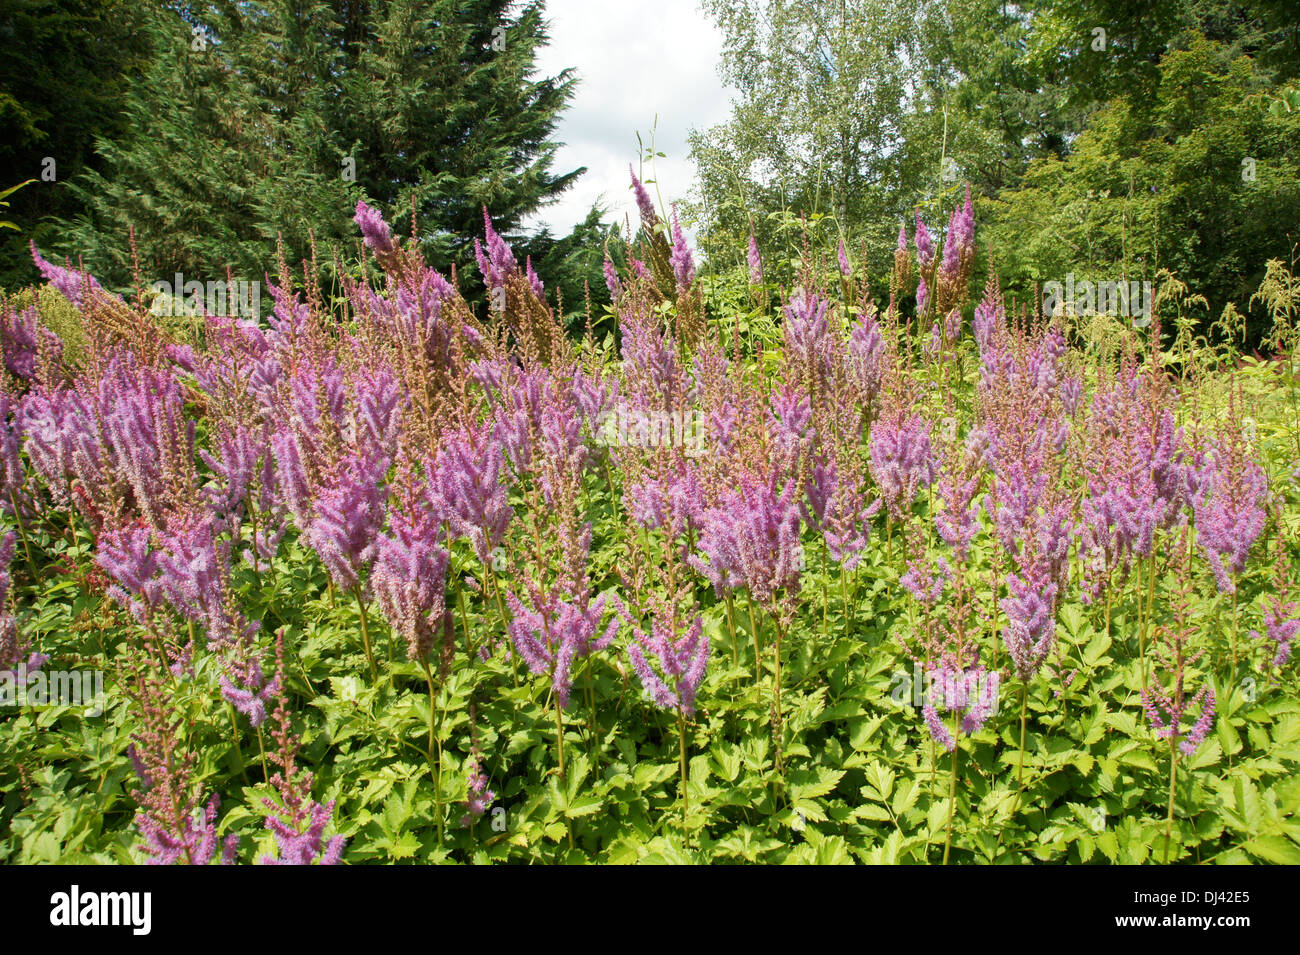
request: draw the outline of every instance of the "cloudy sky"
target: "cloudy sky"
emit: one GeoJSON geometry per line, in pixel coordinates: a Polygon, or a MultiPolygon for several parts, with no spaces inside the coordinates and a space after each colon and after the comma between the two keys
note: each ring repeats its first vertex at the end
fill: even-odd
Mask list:
{"type": "Polygon", "coordinates": [[[556,171],[586,166],[589,171],[554,205],[543,210],[525,224],[529,227],[544,224],[561,236],[583,218],[593,202],[600,198],[611,211],[607,218],[622,222],[625,213],[636,217],[628,176],[628,164],[638,162],[637,131],[648,145],[653,127],[655,148],[668,156],[656,165],[659,188],[665,203],[685,195],[692,186],[693,166],[688,157],[687,131],[723,122],[729,116],[729,95],[717,73],[722,37],[697,6],[697,0],[547,0],[551,42],[538,53],[540,75],[553,75],[565,67],[574,68],[579,79],[577,93],[559,123],[554,138],[566,145],[558,151],[556,171]]]}

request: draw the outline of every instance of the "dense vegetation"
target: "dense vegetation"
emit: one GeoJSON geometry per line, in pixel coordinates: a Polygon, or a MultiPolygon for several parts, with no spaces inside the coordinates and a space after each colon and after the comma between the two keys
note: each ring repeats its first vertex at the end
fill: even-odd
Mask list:
{"type": "Polygon", "coordinates": [[[169,323],[75,269],[36,259],[49,285],[3,306],[3,597],[3,687],[42,687],[60,671],[104,670],[103,713],[69,705],[23,706],[0,715],[0,858],[9,861],[452,861],[1295,862],[1300,859],[1300,707],[1295,680],[1297,528],[1297,280],[1276,260],[1259,290],[1278,361],[1242,356],[1244,327],[1232,314],[1210,341],[1196,334],[1188,290],[1166,282],[1143,320],[1066,308],[1015,308],[992,278],[973,302],[976,229],[971,201],[957,202],[941,235],[916,217],[899,232],[887,298],[878,303],[849,249],[805,241],[795,289],[781,296],[751,241],[744,302],[698,275],[692,251],[637,184],[642,230],[605,270],[612,303],[577,344],[567,336],[539,278],[490,226],[474,249],[493,309],[485,320],[365,203],[355,213],[371,259],[354,267],[333,301],[282,263],[266,323],[211,314],[169,323]]]}

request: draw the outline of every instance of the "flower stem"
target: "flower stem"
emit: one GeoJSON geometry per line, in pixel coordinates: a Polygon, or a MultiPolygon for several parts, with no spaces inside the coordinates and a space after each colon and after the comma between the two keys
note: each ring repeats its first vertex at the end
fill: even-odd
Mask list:
{"type": "Polygon", "coordinates": [[[778,777],[783,776],[783,732],[781,698],[782,679],[781,662],[783,635],[783,629],[777,614],[773,612],[772,617],[776,630],[776,638],[774,660],[773,693],[774,717],[774,738],[776,765],[778,777]]]}
{"type": "Polygon", "coordinates": [[[1022,683],[1020,719],[1020,739],[1017,778],[1018,787],[1016,805],[1018,810],[1021,797],[1024,790],[1023,774],[1025,750],[1027,715],[1027,683],[1022,683]]]}
{"type": "Polygon", "coordinates": [[[682,808],[682,821],[685,843],[689,850],[690,837],[687,823],[689,808],[687,760],[686,759],[686,726],[684,713],[680,708],[678,712],[679,734],[679,762],[681,786],[682,808]]]}
{"type": "Polygon", "coordinates": [[[1168,863],[1169,849],[1172,836],[1172,831],[1177,771],[1178,762],[1175,737],[1170,737],[1171,770],[1168,802],[1163,863],[1168,863]]]}
{"type": "MultiPolygon", "coordinates": [[[[361,595],[360,585],[356,584],[353,588],[353,593],[358,606],[364,649],[368,663],[372,682],[377,681],[377,671],[374,659],[370,637],[366,607],[361,595]]],[[[333,592],[331,587],[331,597],[333,592]]]]}
{"type": "Polygon", "coordinates": [[[952,770],[950,779],[949,802],[943,861],[944,866],[948,864],[952,839],[954,815],[958,776],[958,762],[960,751],[959,738],[960,718],[955,715],[953,731],[954,746],[952,754],[952,770]]]}
{"type": "Polygon", "coordinates": [[[441,800],[441,756],[440,733],[435,732],[435,720],[436,694],[430,666],[427,657],[421,660],[425,675],[429,703],[427,756],[434,783],[435,811],[439,845],[442,845],[444,837],[444,824],[441,800]]]}
{"type": "Polygon", "coordinates": [[[733,598],[731,592],[728,590],[725,600],[727,619],[733,659],[733,667],[739,667],[738,652],[738,646],[735,629],[734,618],[733,598]]]}

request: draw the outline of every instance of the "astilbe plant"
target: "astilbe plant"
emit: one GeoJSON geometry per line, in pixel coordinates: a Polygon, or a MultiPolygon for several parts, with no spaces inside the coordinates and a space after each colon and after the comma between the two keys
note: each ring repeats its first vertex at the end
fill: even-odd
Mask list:
{"type": "MultiPolygon", "coordinates": [[[[140,806],[134,819],[141,838],[139,846],[150,864],[207,865],[215,858],[219,844],[216,821],[219,798],[215,793],[205,805],[198,796],[195,778],[196,756],[181,745],[180,718],[175,711],[167,681],[147,661],[150,645],[156,637],[151,629],[144,630],[144,652],[128,660],[129,694],[141,723],[130,750],[139,783],[134,795],[140,806]]],[[[232,834],[221,843],[221,862],[227,864],[234,862],[238,838],[232,834]]]]}
{"type": "Polygon", "coordinates": [[[1214,724],[1216,701],[1213,687],[1207,680],[1193,693],[1189,684],[1196,674],[1196,665],[1205,654],[1205,648],[1192,649],[1195,635],[1191,606],[1191,554],[1188,528],[1184,526],[1175,550],[1175,591],[1171,601],[1174,619],[1172,626],[1160,628],[1156,633],[1164,639],[1155,647],[1155,666],[1151,682],[1142,689],[1142,704],[1156,738],[1168,741],[1170,760],[1170,779],[1163,860],[1168,861],[1172,834],[1178,764],[1181,756],[1190,758],[1204,741],[1214,724]]]}
{"type": "Polygon", "coordinates": [[[687,562],[710,580],[717,592],[742,585],[748,591],[752,639],[754,643],[756,681],[762,675],[763,655],[754,614],[755,604],[767,611],[776,628],[773,652],[773,734],[780,768],[782,721],[781,694],[781,662],[784,638],[792,613],[792,602],[801,588],[804,554],[800,538],[799,490],[794,477],[779,485],[779,471],[770,467],[766,474],[740,473],[738,489],[725,493],[719,502],[705,511],[698,546],[700,553],[690,555],[687,562]]]}
{"type": "Polygon", "coordinates": [[[627,646],[627,657],[646,697],[657,707],[674,713],[677,719],[683,830],[689,843],[689,807],[687,753],[687,720],[695,713],[697,697],[707,671],[711,648],[694,597],[694,581],[688,571],[689,550],[677,545],[677,538],[669,527],[661,526],[659,535],[638,535],[629,542],[633,567],[631,588],[638,596],[636,612],[620,601],[617,614],[628,624],[632,637],[627,646]],[[663,580],[663,589],[644,586],[651,565],[663,580]],[[648,616],[648,627],[641,621],[648,616]]]}
{"type": "Polygon", "coordinates": [[[277,674],[275,679],[277,704],[272,716],[273,727],[271,735],[277,746],[269,758],[279,769],[268,780],[276,796],[262,799],[268,813],[264,826],[275,835],[277,850],[275,855],[263,855],[259,861],[267,865],[335,865],[341,861],[346,839],[342,835],[324,836],[332,821],[335,802],[331,800],[323,804],[312,799],[313,774],[297,766],[300,738],[293,733],[284,672],[284,638],[282,630],[277,636],[276,647],[277,674]]]}
{"type": "Polygon", "coordinates": [[[1264,596],[1263,634],[1250,630],[1250,638],[1258,640],[1266,638],[1273,643],[1272,656],[1268,664],[1275,674],[1291,660],[1295,635],[1300,632],[1300,602],[1296,598],[1296,584],[1287,545],[1284,536],[1278,534],[1273,575],[1273,593],[1264,596]]]}
{"type": "MultiPolygon", "coordinates": [[[[11,530],[0,539],[0,673],[12,673],[22,662],[26,649],[15,616],[11,611],[12,589],[13,583],[11,567],[15,549],[15,534],[11,530]]],[[[30,664],[38,661],[29,660],[29,669],[33,669],[30,664]]]]}
{"type": "Polygon", "coordinates": [[[871,474],[884,501],[891,520],[895,523],[903,521],[919,490],[932,484],[935,477],[930,438],[930,425],[921,414],[900,402],[883,411],[880,418],[873,424],[870,437],[871,474]]]}
{"type": "Polygon", "coordinates": [[[1196,542],[1210,567],[1220,594],[1231,596],[1230,655],[1235,667],[1238,654],[1237,646],[1239,589],[1238,580],[1244,571],[1252,547],[1263,531],[1266,522],[1267,474],[1251,455],[1242,424],[1236,413],[1236,396],[1231,390],[1227,419],[1220,425],[1189,484],[1193,484],[1192,497],[1196,542]]]}

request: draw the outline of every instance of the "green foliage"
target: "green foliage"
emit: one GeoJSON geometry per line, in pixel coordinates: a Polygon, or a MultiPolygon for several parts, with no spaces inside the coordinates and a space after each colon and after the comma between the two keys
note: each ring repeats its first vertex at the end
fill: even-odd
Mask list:
{"type": "Polygon", "coordinates": [[[94,151],[96,137],[122,134],[126,118],[121,107],[125,91],[149,55],[140,26],[144,5],[133,0],[0,0],[0,114],[0,184],[35,179],[35,183],[14,197],[12,213],[23,234],[0,232],[0,287],[13,287],[36,279],[27,243],[34,237],[44,249],[61,235],[48,219],[75,215],[83,208],[66,184],[86,170],[101,167],[94,151]]]}
{"type": "MultiPolygon", "coordinates": [[[[1135,102],[1120,99],[1092,117],[1067,159],[1036,161],[1027,170],[1023,187],[1000,197],[990,229],[995,244],[1006,251],[998,266],[1016,288],[1026,292],[1033,281],[1063,281],[1070,270],[1079,278],[1152,279],[1161,267],[1194,280],[1216,316],[1230,300],[1244,304],[1261,278],[1257,263],[1287,256],[1299,236],[1288,224],[1300,221],[1300,121],[1295,114],[1277,114],[1263,107],[1260,76],[1249,58],[1225,59],[1222,47],[1201,38],[1189,50],[1171,52],[1161,63],[1157,81],[1140,110],[1135,102]]],[[[1265,326],[1258,314],[1248,326],[1248,340],[1258,342],[1265,326]]]]}
{"type": "MultiPolygon", "coordinates": [[[[332,246],[357,244],[349,220],[359,197],[379,206],[394,222],[420,221],[419,247],[436,268],[467,267],[486,205],[499,231],[511,238],[523,218],[568,188],[584,169],[554,174],[552,131],[575,86],[569,71],[541,79],[532,75],[536,51],[547,40],[540,2],[515,9],[504,0],[394,0],[362,6],[341,2],[268,2],[187,9],[182,17],[165,8],[152,8],[146,22],[154,56],[125,99],[128,133],[97,140],[106,168],[86,175],[75,188],[89,211],[64,240],[67,248],[85,252],[87,267],[113,285],[126,283],[137,252],[146,282],[178,272],[199,281],[224,278],[228,267],[239,278],[259,281],[281,242],[290,266],[315,254],[328,267],[332,246]],[[126,239],[135,229],[135,252],[126,239]]],[[[581,301],[583,279],[599,279],[599,266],[584,249],[597,230],[595,213],[573,236],[517,243],[520,258],[532,253],[535,267],[560,277],[567,301],[581,301]]]]}
{"type": "MultiPolygon", "coordinates": [[[[950,757],[934,746],[914,701],[915,668],[898,644],[916,625],[916,606],[899,585],[898,544],[875,532],[862,565],[843,578],[819,539],[807,543],[802,602],[787,639],[782,769],[778,770],[771,736],[770,651],[757,681],[750,646],[770,643],[774,622],[737,599],[733,619],[699,580],[695,587],[713,652],[697,715],[686,724],[688,814],[682,820],[676,724],[646,701],[617,651],[598,653],[578,664],[573,705],[563,715],[568,764],[556,770],[553,705],[545,678],[531,678],[499,652],[470,667],[461,660],[439,682],[431,714],[421,669],[407,661],[372,607],[368,615],[382,674],[371,682],[360,642],[358,604],[332,592],[322,565],[291,531],[271,565],[237,564],[232,584],[248,617],[285,634],[287,687],[317,798],[335,800],[335,829],[348,837],[347,862],[920,863],[941,861],[950,808],[955,818],[952,862],[1138,864],[1161,861],[1216,863],[1293,863],[1300,859],[1300,705],[1291,676],[1268,669],[1265,648],[1245,642],[1241,666],[1228,662],[1224,603],[1207,571],[1196,577],[1192,607],[1201,676],[1213,681],[1219,705],[1215,732],[1178,770],[1172,841],[1164,843],[1169,747],[1154,737],[1142,711],[1139,643],[1146,577],[1135,573],[1108,608],[1082,605],[1073,589],[1059,611],[1058,652],[1027,689],[1023,788],[1019,778],[1019,684],[1009,685],[990,723],[961,744],[956,802],[949,805],[950,757]],[[475,747],[497,798],[487,815],[459,820],[475,747]],[[425,740],[431,718],[443,759],[436,801],[425,740]],[[453,807],[441,841],[434,820],[436,804],[453,807]]],[[[99,717],[60,707],[5,709],[0,717],[0,862],[141,862],[132,825],[135,783],[126,749],[137,727],[116,664],[135,633],[131,619],[104,592],[86,532],[52,508],[27,526],[37,565],[14,558],[20,631],[58,664],[105,670],[108,708],[99,717]]],[[[272,850],[263,822],[267,772],[256,732],[233,732],[209,656],[192,677],[177,681],[174,699],[201,785],[222,796],[221,835],[241,835],[243,859],[272,850]]],[[[1254,445],[1279,496],[1281,520],[1267,536],[1295,541],[1300,489],[1289,479],[1295,432],[1275,367],[1246,357],[1237,371],[1242,400],[1253,410],[1254,445]]],[[[593,578],[598,588],[616,588],[628,532],[618,487],[592,472],[582,494],[592,526],[593,578]]],[[[498,609],[483,587],[463,583],[482,569],[466,542],[455,543],[450,575],[457,632],[486,647],[502,633],[498,609]]],[[[767,312],[719,277],[711,297],[731,301],[718,320],[769,346],[780,338],[767,312]]],[[[1182,362],[1209,418],[1225,413],[1225,386],[1190,369],[1218,369],[1223,356],[1196,340],[1182,362]]],[[[1257,626],[1270,585],[1267,561],[1254,561],[1240,582],[1241,631],[1257,626]]],[[[976,541],[970,577],[986,582],[997,543],[986,534],[976,541]]],[[[1279,303],[1294,280],[1275,266],[1265,297],[1279,303]]],[[[955,400],[967,407],[978,373],[969,360],[955,400]]],[[[1157,547],[1155,577],[1165,580],[1179,555],[1157,547]]],[[[1098,341],[1083,342],[1089,367],[1106,359],[1098,341]]],[[[978,606],[996,599],[985,582],[974,591],[978,606]]],[[[1155,627],[1170,623],[1164,599],[1157,601],[1155,627]]],[[[985,632],[989,656],[1001,655],[996,632],[985,632]]],[[[934,388],[927,397],[935,414],[946,398],[934,388]]]]}

